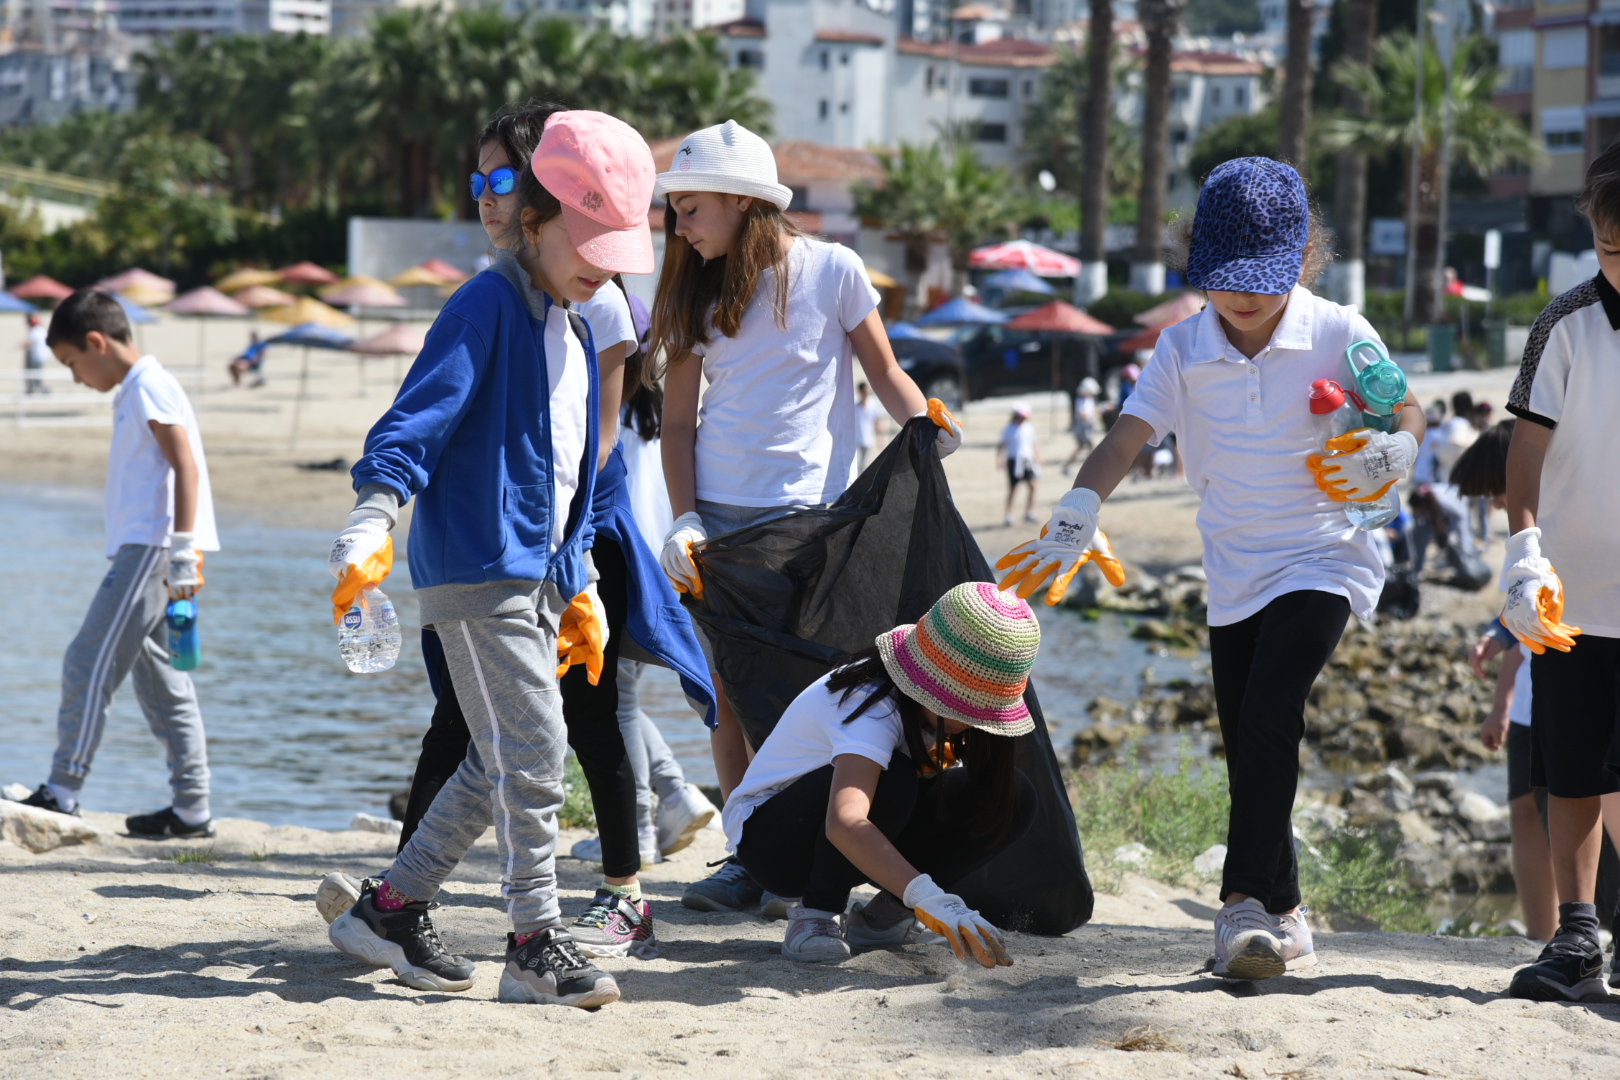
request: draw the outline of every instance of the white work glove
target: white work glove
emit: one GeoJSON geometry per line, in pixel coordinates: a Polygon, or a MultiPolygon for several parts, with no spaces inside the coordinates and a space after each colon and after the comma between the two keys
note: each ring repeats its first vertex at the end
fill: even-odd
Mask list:
{"type": "Polygon", "coordinates": [[[691,545],[705,541],[708,537],[701,518],[696,512],[688,512],[676,519],[664,540],[660,556],[660,564],[677,592],[689,593],[696,599],[702,598],[702,582],[691,555],[691,545]]]}
{"type": "Polygon", "coordinates": [[[1324,446],[1325,454],[1308,456],[1307,463],[1315,477],[1318,487],[1336,502],[1369,502],[1380,498],[1393,484],[1409,475],[1418,453],[1418,442],[1411,433],[1401,430],[1392,434],[1364,427],[1329,440],[1324,446]]]}
{"type": "Polygon", "coordinates": [[[1075,488],[1066,493],[1054,509],[1039,538],[1014,548],[997,562],[996,569],[1009,571],[997,585],[1001,590],[1015,590],[1020,597],[1026,599],[1052,578],[1045,601],[1050,606],[1058,604],[1076,573],[1087,562],[1095,562],[1107,580],[1117,587],[1125,582],[1123,567],[1113,554],[1106,536],[1098,528],[1101,497],[1089,488],[1075,488]]]}
{"type": "Polygon", "coordinates": [[[393,551],[390,533],[395,521],[389,514],[373,506],[354,509],[349,516],[347,526],[334,541],[329,556],[329,572],[338,582],[332,596],[335,625],[352,606],[362,590],[379,585],[391,572],[393,551]]]}
{"type": "Polygon", "coordinates": [[[920,874],[908,884],[902,900],[924,927],[945,937],[960,960],[975,959],[984,967],[1009,966],[1013,963],[1005,949],[1004,936],[1000,930],[972,909],[958,895],[947,893],[926,874],[920,874]]]}
{"type": "Polygon", "coordinates": [[[1507,542],[1500,586],[1508,595],[1500,620],[1533,654],[1541,654],[1548,648],[1568,653],[1575,643],[1574,639],[1581,631],[1562,622],[1563,594],[1561,582],[1549,561],[1542,556],[1539,544],[1541,529],[1531,526],[1513,535],[1507,542]]]}
{"type": "Polygon", "coordinates": [[[960,423],[939,398],[928,399],[926,411],[920,415],[924,415],[934,422],[938,428],[936,443],[938,454],[942,458],[955,452],[962,444],[962,428],[960,423]]]}
{"type": "Polygon", "coordinates": [[[204,559],[203,553],[194,548],[195,534],[190,532],[177,532],[172,535],[166,582],[171,600],[192,599],[204,584],[205,580],[201,572],[204,559]]]}

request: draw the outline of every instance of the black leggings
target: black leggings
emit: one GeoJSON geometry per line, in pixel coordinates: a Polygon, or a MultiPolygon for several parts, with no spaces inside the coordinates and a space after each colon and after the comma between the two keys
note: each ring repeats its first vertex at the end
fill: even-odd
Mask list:
{"type": "Polygon", "coordinates": [[[1297,862],[1292,837],[1291,815],[1299,776],[1299,747],[1304,734],[1303,708],[1312,684],[1335,649],[1349,618],[1349,602],[1342,596],[1307,589],[1282,595],[1242,622],[1210,629],[1211,669],[1228,770],[1231,804],[1221,898],[1235,891],[1260,901],[1272,915],[1288,912],[1300,903],[1297,862]]]}
{"type": "MultiPolygon", "coordinates": [[[[615,542],[600,536],[591,551],[600,576],[597,587],[607,614],[610,634],[599,684],[591,687],[584,665],[574,665],[559,683],[569,744],[577,756],[591,793],[603,850],[604,875],[614,878],[635,874],[640,867],[635,778],[618,724],[617,658],[628,607],[628,573],[622,552],[615,542]]],[[[470,735],[441,653],[437,649],[439,695],[413,778],[399,845],[402,850],[437,794],[464,760],[470,735]]]]}
{"type": "MultiPolygon", "coordinates": [[[[968,835],[979,819],[964,767],[919,777],[909,757],[897,751],[878,781],[868,818],[911,864],[946,889],[979,868],[1025,833],[1033,820],[1036,801],[1034,787],[1021,771],[1016,775],[1017,807],[1013,826],[998,844],[968,835]]],[[[843,912],[851,889],[870,880],[826,837],[825,826],[834,766],[829,765],[805,775],[754,809],[746,821],[736,854],[739,862],[764,889],[783,897],[801,897],[806,908],[843,912]]]]}

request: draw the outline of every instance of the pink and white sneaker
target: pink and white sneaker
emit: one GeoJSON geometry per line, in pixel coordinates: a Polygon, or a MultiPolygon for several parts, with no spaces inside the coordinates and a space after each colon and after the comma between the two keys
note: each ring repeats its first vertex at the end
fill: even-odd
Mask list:
{"type": "Polygon", "coordinates": [[[595,958],[635,956],[640,959],[655,959],[659,953],[650,906],[645,899],[638,901],[599,888],[589,907],[568,930],[581,953],[595,958]]]}
{"type": "Polygon", "coordinates": [[[1296,911],[1274,917],[1278,935],[1282,944],[1282,952],[1286,969],[1290,971],[1315,965],[1316,961],[1311,932],[1306,920],[1309,910],[1308,906],[1302,905],[1296,911]]]}
{"type": "Polygon", "coordinates": [[[1259,980],[1283,974],[1287,967],[1276,921],[1258,900],[1251,898],[1236,904],[1223,907],[1215,920],[1216,942],[1216,960],[1213,972],[1217,977],[1245,980],[1259,980]]]}

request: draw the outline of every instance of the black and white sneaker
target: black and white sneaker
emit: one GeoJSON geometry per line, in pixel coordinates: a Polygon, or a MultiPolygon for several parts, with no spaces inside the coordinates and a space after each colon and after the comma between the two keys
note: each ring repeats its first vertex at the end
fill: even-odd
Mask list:
{"type": "Polygon", "coordinates": [[[148,814],[131,815],[126,818],[126,831],[135,837],[151,839],[192,838],[210,838],[217,834],[211,818],[197,825],[189,825],[180,818],[171,806],[148,814]]]}
{"type": "Polygon", "coordinates": [[[419,990],[462,991],[472,986],[477,975],[474,963],[451,953],[439,940],[428,913],[430,902],[413,900],[398,911],[383,911],[376,906],[379,879],[367,879],[358,901],[330,925],[328,938],[339,951],[376,967],[389,967],[404,984],[419,990]]]}
{"type": "Polygon", "coordinates": [[[70,811],[64,810],[47,784],[41,784],[33,793],[26,798],[17,801],[21,805],[29,806],[53,812],[78,817],[82,817],[81,808],[77,805],[70,811]]]}
{"type": "Polygon", "coordinates": [[[596,1008],[620,999],[620,989],[611,975],[596,968],[589,963],[570,934],[560,926],[538,932],[521,946],[517,946],[514,933],[507,936],[507,957],[497,996],[501,1002],[566,1005],[587,1009],[596,1008]]]}
{"type": "Polygon", "coordinates": [[[1603,957],[1600,947],[1584,934],[1561,931],[1546,945],[1535,963],[1516,972],[1507,991],[1507,996],[1540,1001],[1606,1001],[1610,995],[1602,977],[1603,957]]]}

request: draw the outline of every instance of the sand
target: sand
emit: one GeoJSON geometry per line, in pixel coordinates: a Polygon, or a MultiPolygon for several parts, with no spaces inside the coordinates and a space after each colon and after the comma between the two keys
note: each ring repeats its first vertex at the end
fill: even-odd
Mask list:
{"type": "MultiPolygon", "coordinates": [[[[1595,1077],[1616,1075],[1620,1004],[1574,1007],[1501,999],[1509,971],[1535,954],[1522,938],[1464,939],[1369,933],[1319,934],[1319,966],[1261,984],[1229,984],[1206,975],[1214,896],[1128,877],[1121,895],[1100,897],[1094,923],[1060,939],[1011,934],[1012,967],[990,971],[958,962],[942,944],[864,954],[838,966],[799,965],[778,955],[782,927],[749,915],[700,914],[678,905],[679,891],[721,853],[718,833],[644,874],[663,946],[659,960],[604,961],[623,987],[624,1000],[595,1013],[496,1002],[505,919],[492,840],[482,840],[442,894],[434,919],[448,945],[478,962],[477,984],[463,994],[417,992],[334,951],[312,901],[320,877],[334,869],[370,873],[386,867],[394,842],[371,833],[330,833],[225,820],[207,863],[174,861],[202,844],[118,839],[36,855],[0,846],[0,1001],[0,1056],[8,1076],[35,1077],[420,1077],[589,1075],[743,1077],[825,1075],[893,1076],[1348,1077],[1595,1077]],[[1133,1034],[1165,1049],[1114,1049],[1133,1034]]],[[[558,860],[566,915],[582,911],[596,878],[586,863],[558,860]]],[[[99,825],[118,828],[114,815],[91,815],[99,825]]]]}

